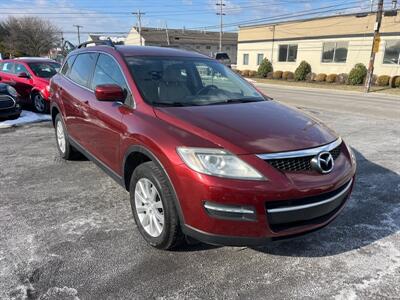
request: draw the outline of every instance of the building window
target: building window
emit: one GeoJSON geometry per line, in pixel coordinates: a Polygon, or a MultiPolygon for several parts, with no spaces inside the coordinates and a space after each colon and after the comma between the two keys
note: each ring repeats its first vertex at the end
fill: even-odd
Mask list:
{"type": "Polygon", "coordinates": [[[348,42],[327,42],[323,44],[322,62],[327,63],[333,63],[331,62],[340,63],[345,63],[347,59],[348,47],[348,42]]]}
{"type": "Polygon", "coordinates": [[[228,45],[226,48],[226,51],[232,50],[231,49],[228,45]]]}
{"type": "Polygon", "coordinates": [[[249,63],[249,54],[243,54],[243,65],[248,65],[249,63]]]}
{"type": "Polygon", "coordinates": [[[262,62],[264,58],[264,54],[257,54],[257,65],[260,65],[262,62]]]}
{"type": "Polygon", "coordinates": [[[386,64],[400,64],[400,40],[396,41],[387,41],[386,44],[385,50],[383,63],[386,64]]]}
{"type": "Polygon", "coordinates": [[[211,46],[206,46],[206,49],[210,50],[211,48],[211,46]]]}
{"type": "Polygon", "coordinates": [[[297,54],[298,46],[297,44],[292,44],[288,45],[279,45],[279,58],[278,58],[280,62],[295,62],[297,58],[297,54]]]}

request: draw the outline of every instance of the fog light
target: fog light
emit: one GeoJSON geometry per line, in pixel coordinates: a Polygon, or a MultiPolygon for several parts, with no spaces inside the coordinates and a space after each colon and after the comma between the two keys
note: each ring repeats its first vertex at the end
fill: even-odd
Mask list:
{"type": "Polygon", "coordinates": [[[221,219],[227,219],[241,221],[256,221],[257,219],[255,208],[251,206],[229,205],[224,205],[206,201],[204,205],[206,211],[210,216],[221,219]]]}

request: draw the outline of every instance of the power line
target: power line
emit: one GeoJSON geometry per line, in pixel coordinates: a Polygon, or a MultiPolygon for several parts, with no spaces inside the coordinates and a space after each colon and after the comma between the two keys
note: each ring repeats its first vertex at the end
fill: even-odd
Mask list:
{"type": "Polygon", "coordinates": [[[142,28],[141,23],[141,16],[146,14],[144,13],[139,10],[137,12],[133,12],[132,14],[137,16],[138,30],[139,35],[140,39],[140,46],[142,46],[142,41],[141,26],[142,28]]]}

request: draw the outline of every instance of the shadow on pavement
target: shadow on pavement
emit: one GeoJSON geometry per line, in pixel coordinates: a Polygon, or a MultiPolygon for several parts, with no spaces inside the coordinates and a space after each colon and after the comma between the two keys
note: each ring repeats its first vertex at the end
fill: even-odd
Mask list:
{"type": "Polygon", "coordinates": [[[315,257],[330,256],[357,249],[373,243],[392,235],[400,231],[400,205],[399,196],[400,176],[392,171],[368,160],[359,152],[354,150],[357,158],[358,166],[355,186],[352,194],[343,211],[330,225],[316,232],[291,240],[275,242],[265,246],[253,248],[254,250],[274,255],[285,256],[292,256],[315,257]]]}

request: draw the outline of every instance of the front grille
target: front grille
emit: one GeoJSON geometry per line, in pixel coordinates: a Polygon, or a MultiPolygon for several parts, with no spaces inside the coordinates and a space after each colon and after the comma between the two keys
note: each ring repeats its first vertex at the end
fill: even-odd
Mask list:
{"type": "Polygon", "coordinates": [[[6,109],[13,108],[15,106],[15,102],[10,96],[0,95],[0,109],[6,109]]]}
{"type": "MultiPolygon", "coordinates": [[[[264,160],[267,162],[272,166],[277,169],[281,171],[292,172],[304,171],[308,171],[312,170],[311,161],[311,159],[315,156],[306,156],[302,157],[286,158],[278,159],[274,159],[264,160]]],[[[336,160],[339,156],[341,152],[342,143],[340,145],[328,152],[332,153],[331,154],[334,160],[336,160]]]]}

